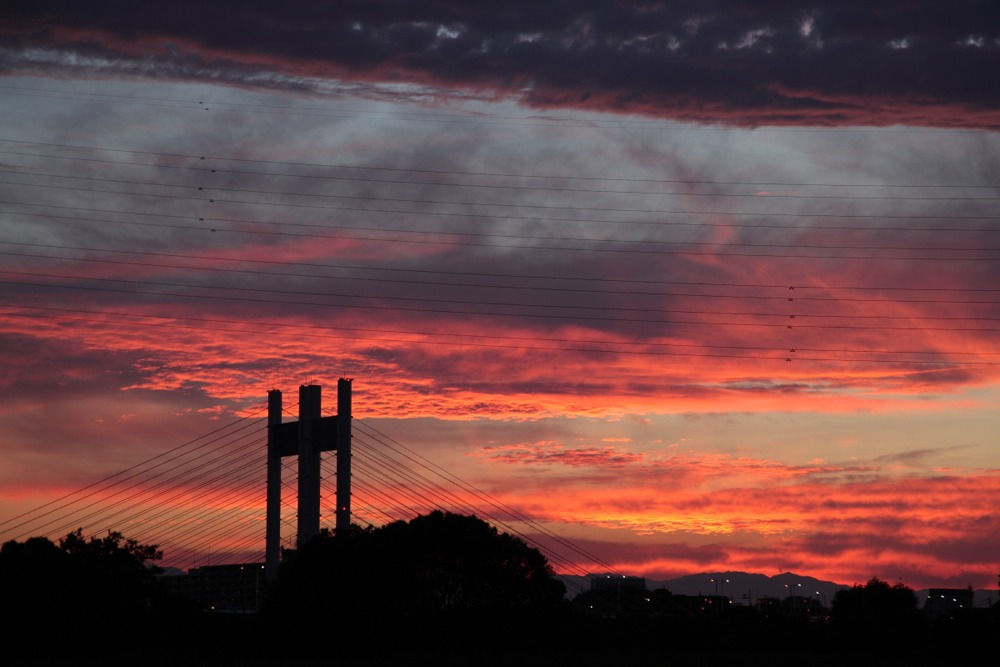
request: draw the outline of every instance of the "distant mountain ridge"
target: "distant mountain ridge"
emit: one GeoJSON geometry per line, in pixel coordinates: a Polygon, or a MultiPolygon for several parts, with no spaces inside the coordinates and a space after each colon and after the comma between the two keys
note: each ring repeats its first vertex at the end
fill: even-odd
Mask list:
{"type": "Polygon", "coordinates": [[[647,589],[652,590],[663,588],[674,594],[689,595],[723,595],[731,598],[735,603],[745,605],[763,597],[780,598],[791,596],[801,596],[819,599],[825,606],[829,606],[836,592],[849,587],[845,585],[787,572],[774,576],[730,571],[726,572],[695,574],[668,580],[647,580],[647,589]]]}
{"type": "MultiPolygon", "coordinates": [[[[813,577],[786,572],[774,576],[729,571],[725,572],[694,574],[667,580],[646,579],[646,590],[665,589],[676,595],[723,595],[732,599],[735,604],[747,606],[763,597],[782,598],[792,595],[816,598],[825,606],[830,607],[836,592],[852,586],[817,579],[813,577]]],[[[567,597],[571,598],[580,592],[590,589],[590,576],[560,575],[559,579],[567,585],[567,597]]],[[[998,592],[994,590],[975,590],[975,607],[984,607],[998,601],[998,592]]],[[[915,590],[918,600],[918,604],[921,608],[928,593],[927,589],[915,590]]],[[[596,574],[591,576],[605,576],[596,574]]]]}
{"type": "MultiPolygon", "coordinates": [[[[694,574],[667,580],[646,579],[646,590],[665,589],[676,595],[721,595],[732,598],[736,604],[747,605],[763,597],[780,598],[795,595],[818,598],[824,605],[829,605],[836,592],[849,586],[785,572],[770,578],[766,575],[730,571],[726,572],[694,574]]],[[[590,588],[590,576],[565,575],[559,577],[566,585],[568,598],[590,588]]],[[[592,576],[606,576],[601,573],[592,576]]]]}

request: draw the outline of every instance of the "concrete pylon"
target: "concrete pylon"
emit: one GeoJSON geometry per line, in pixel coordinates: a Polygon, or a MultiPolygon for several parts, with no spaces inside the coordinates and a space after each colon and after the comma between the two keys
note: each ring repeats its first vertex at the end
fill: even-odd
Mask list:
{"type": "Polygon", "coordinates": [[[276,577],[280,558],[281,469],[281,459],[286,456],[298,456],[297,532],[296,545],[300,547],[320,533],[320,485],[321,452],[337,450],[336,519],[336,532],[346,534],[351,524],[351,493],[352,379],[342,378],[338,381],[338,414],[333,417],[321,417],[321,387],[317,385],[304,385],[299,388],[299,422],[282,423],[282,393],[278,390],[268,391],[268,430],[265,556],[265,578],[270,581],[276,577]]]}

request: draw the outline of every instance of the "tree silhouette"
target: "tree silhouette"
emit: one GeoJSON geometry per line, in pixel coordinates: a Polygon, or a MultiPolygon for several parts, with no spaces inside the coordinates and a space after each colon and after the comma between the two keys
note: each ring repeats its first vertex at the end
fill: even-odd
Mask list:
{"type": "Polygon", "coordinates": [[[451,633],[463,632],[466,639],[483,627],[514,623],[523,624],[562,605],[565,588],[556,578],[544,556],[519,538],[503,533],[476,517],[436,511],[407,522],[398,521],[379,528],[362,529],[354,525],[348,534],[323,533],[284,560],[264,606],[265,616],[300,627],[317,623],[326,626],[350,627],[356,632],[380,631],[390,623],[394,633],[409,633],[411,637],[433,633],[435,628],[447,627],[451,633]]]}
{"type": "Polygon", "coordinates": [[[842,632],[863,642],[890,633],[897,637],[918,632],[921,628],[923,618],[918,610],[916,593],[901,583],[891,585],[877,578],[872,578],[867,583],[838,591],[833,598],[831,614],[834,623],[842,632]]]}
{"type": "Polygon", "coordinates": [[[398,522],[389,525],[375,534],[380,547],[391,553],[405,554],[397,574],[409,590],[409,604],[414,613],[481,610],[512,610],[551,605],[562,598],[565,588],[552,577],[552,571],[543,555],[517,538],[502,532],[476,517],[440,512],[414,518],[410,523],[398,522]]]}
{"type": "Polygon", "coordinates": [[[9,541],[0,548],[0,590],[4,591],[4,606],[9,610],[18,610],[13,620],[27,625],[50,615],[59,616],[66,608],[64,604],[66,593],[70,586],[68,555],[47,538],[33,537],[23,542],[9,541]]]}
{"type": "Polygon", "coordinates": [[[127,539],[119,532],[110,532],[104,538],[92,537],[88,540],[84,539],[80,529],[60,540],[59,548],[67,554],[77,604],[91,612],[114,617],[132,618],[149,612],[156,573],[160,572],[159,568],[146,566],[151,562],[162,558],[162,554],[155,545],[143,545],[132,539],[127,539]]]}
{"type": "Polygon", "coordinates": [[[125,539],[120,533],[110,532],[106,537],[85,539],[78,529],[59,541],[58,545],[43,537],[32,537],[23,542],[9,541],[0,548],[0,589],[3,593],[3,604],[9,613],[6,625],[12,639],[29,641],[43,634],[50,647],[55,638],[71,642],[73,637],[91,637],[114,628],[119,633],[150,616],[156,585],[156,568],[148,567],[148,563],[163,556],[156,547],[125,539]],[[52,637],[53,628],[58,628],[58,637],[52,637]]]}

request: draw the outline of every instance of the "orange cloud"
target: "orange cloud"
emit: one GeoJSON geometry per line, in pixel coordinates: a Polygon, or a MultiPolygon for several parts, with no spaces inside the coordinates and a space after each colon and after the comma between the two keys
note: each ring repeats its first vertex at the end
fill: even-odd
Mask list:
{"type": "MultiPolygon", "coordinates": [[[[555,470],[540,483],[531,475],[518,475],[506,483],[515,488],[507,500],[547,525],[572,527],[573,537],[598,539],[622,545],[642,539],[647,546],[640,556],[623,557],[629,548],[622,546],[615,564],[620,570],[661,577],[676,573],[732,569],[809,571],[811,575],[849,584],[876,576],[895,578],[903,575],[910,585],[941,585],[962,575],[986,586],[995,558],[997,520],[990,501],[1000,492],[1000,475],[981,471],[949,476],[893,475],[881,464],[790,466],[762,460],[721,455],[635,456],[625,468],[605,465],[584,449],[592,473],[568,472],[581,462],[550,443],[551,456],[540,456],[522,447],[504,451],[498,460],[536,466],[564,466],[565,474],[555,470]],[[710,551],[695,550],[675,560],[673,556],[680,544],[714,545],[710,551]],[[508,455],[520,451],[520,459],[508,455]]],[[[546,443],[537,443],[533,449],[546,449],[546,443]]]]}

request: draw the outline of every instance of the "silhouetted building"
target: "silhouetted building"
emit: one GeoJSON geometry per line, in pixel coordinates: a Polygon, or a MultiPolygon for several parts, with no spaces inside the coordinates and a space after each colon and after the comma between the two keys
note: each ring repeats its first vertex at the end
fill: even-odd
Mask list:
{"type": "Polygon", "coordinates": [[[618,590],[629,588],[644,591],[646,590],[646,585],[645,578],[632,576],[608,574],[604,575],[595,575],[591,576],[590,583],[591,590],[618,590]]]}
{"type": "Polygon", "coordinates": [[[673,615],[691,616],[706,615],[716,615],[729,612],[734,606],[732,602],[728,597],[720,595],[693,595],[675,594],[658,601],[658,608],[673,615]]]}
{"type": "Polygon", "coordinates": [[[205,566],[192,569],[186,574],[161,577],[162,584],[172,592],[187,598],[200,609],[228,613],[254,613],[263,601],[265,589],[265,575],[263,563],[205,566]]]}
{"type": "Polygon", "coordinates": [[[774,597],[765,597],[767,596],[758,598],[754,604],[754,607],[759,611],[766,616],[770,616],[783,614],[783,603],[782,599],[774,597]]]}
{"type": "Polygon", "coordinates": [[[957,613],[969,612],[974,606],[974,593],[972,588],[966,589],[930,589],[923,608],[926,614],[932,618],[952,617],[957,613]]]}
{"type": "Polygon", "coordinates": [[[789,596],[782,601],[782,609],[787,615],[799,618],[805,618],[812,621],[828,620],[829,612],[816,598],[811,598],[806,596],[789,596]]]}

